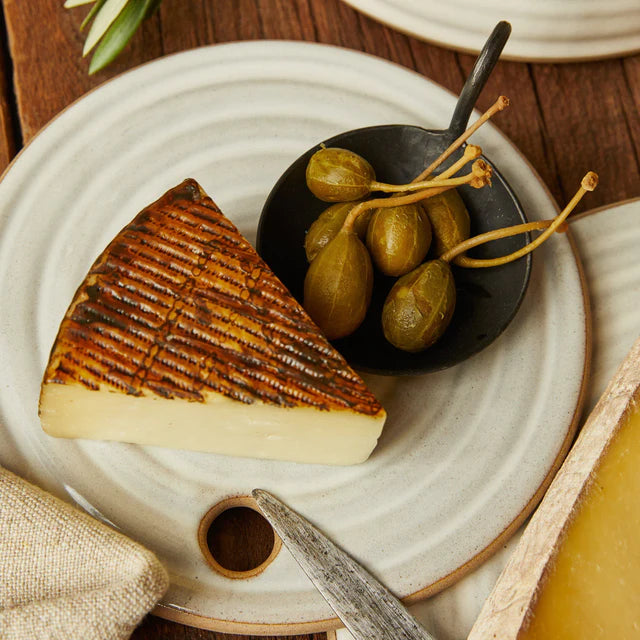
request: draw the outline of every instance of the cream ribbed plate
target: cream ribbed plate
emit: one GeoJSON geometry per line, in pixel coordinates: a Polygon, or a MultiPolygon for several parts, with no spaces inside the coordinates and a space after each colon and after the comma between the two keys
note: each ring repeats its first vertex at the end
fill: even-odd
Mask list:
{"type": "MultiPolygon", "coordinates": [[[[570,438],[582,388],[588,339],[580,273],[567,236],[555,237],[534,256],[531,281],[524,303],[510,327],[488,348],[462,365],[437,374],[405,379],[366,378],[390,415],[378,448],[366,464],[343,468],[233,458],[114,443],[60,440],[43,435],[36,415],[40,380],[59,323],[79,282],[108,241],[145,205],[187,176],[195,177],[252,241],[262,203],[279,174],[306,148],[340,131],[366,125],[403,122],[442,129],[449,122],[456,98],[423,77],[376,58],[328,46],[282,42],[254,42],[203,48],[159,60],[111,81],[70,107],[33,140],[0,182],[0,360],[3,372],[0,387],[0,462],[103,517],[158,553],[174,578],[160,614],[224,631],[268,633],[305,631],[331,627],[331,611],[284,549],[262,573],[248,580],[231,580],[208,569],[195,537],[200,518],[218,501],[260,487],[272,491],[321,527],[401,595],[427,594],[454,580],[501,544],[528,512],[570,438]]],[[[490,125],[475,137],[513,186],[530,218],[548,218],[555,213],[554,203],[518,151],[490,125]]]]}
{"type": "Polygon", "coordinates": [[[571,225],[584,266],[586,280],[590,294],[593,328],[593,363],[586,408],[591,411],[618,367],[640,334],[640,265],[638,259],[638,248],[640,244],[640,198],[604,207],[580,214],[571,225]]]}
{"type": "Polygon", "coordinates": [[[510,21],[513,27],[513,32],[501,58],[534,61],[564,61],[594,59],[624,55],[640,50],[640,2],[636,0],[537,0],[485,0],[479,3],[468,0],[344,0],[351,6],[379,21],[413,36],[462,51],[478,52],[495,24],[501,20],[510,21]]]}

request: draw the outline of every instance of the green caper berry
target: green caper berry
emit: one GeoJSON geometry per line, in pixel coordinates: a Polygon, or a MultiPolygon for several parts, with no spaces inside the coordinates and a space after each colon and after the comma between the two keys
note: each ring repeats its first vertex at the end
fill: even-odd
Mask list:
{"type": "Polygon", "coordinates": [[[441,260],[432,260],[421,265],[398,280],[394,285],[388,295],[383,308],[382,323],[384,334],[387,340],[397,348],[410,352],[422,351],[435,343],[442,335],[450,323],[455,308],[456,292],[453,275],[448,264],[441,260]]]}
{"type": "Polygon", "coordinates": [[[306,178],[307,186],[315,196],[321,200],[329,202],[346,202],[361,199],[369,195],[371,188],[371,183],[375,181],[375,173],[373,168],[364,158],[349,150],[338,148],[322,148],[313,154],[308,163],[306,170],[306,178]]]}
{"type": "Polygon", "coordinates": [[[431,227],[428,219],[420,207],[416,204],[408,204],[374,210],[367,231],[366,243],[374,263],[380,271],[386,275],[399,276],[406,274],[420,264],[428,252],[431,242],[431,227]]]}

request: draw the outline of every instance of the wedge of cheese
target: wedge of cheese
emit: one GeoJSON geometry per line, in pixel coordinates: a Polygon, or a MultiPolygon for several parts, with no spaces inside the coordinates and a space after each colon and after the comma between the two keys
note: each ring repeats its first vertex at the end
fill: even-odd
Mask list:
{"type": "Polygon", "coordinates": [[[138,214],[113,240],[92,267],[77,292],[61,324],[42,383],[39,414],[44,430],[52,436],[120,441],[233,455],[328,464],[352,464],[364,461],[375,447],[386,417],[381,405],[249,244],[193,179],[185,181],[138,214]]]}
{"type": "Polygon", "coordinates": [[[584,426],[577,441],[530,522],[473,628],[468,640],[628,640],[640,638],[640,339],[625,360],[584,426]]]}

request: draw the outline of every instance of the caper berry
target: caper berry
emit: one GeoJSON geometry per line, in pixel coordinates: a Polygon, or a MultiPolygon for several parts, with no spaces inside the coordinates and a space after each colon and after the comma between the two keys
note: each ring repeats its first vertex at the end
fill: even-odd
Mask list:
{"type": "Polygon", "coordinates": [[[357,329],[364,319],[371,299],[373,280],[373,269],[370,257],[365,246],[353,231],[342,229],[325,247],[320,250],[309,267],[304,282],[304,307],[329,340],[347,336],[357,329]]]}
{"type": "Polygon", "coordinates": [[[394,285],[388,295],[383,308],[382,323],[384,334],[387,340],[399,349],[410,352],[417,352],[425,349],[434,344],[442,335],[451,321],[456,301],[456,293],[453,275],[448,264],[441,260],[432,260],[421,265],[398,280],[394,285]]]}
{"type": "Polygon", "coordinates": [[[425,212],[416,204],[408,204],[374,210],[367,230],[366,243],[374,263],[380,271],[386,275],[399,276],[406,274],[420,264],[428,252],[431,242],[431,226],[425,212]]]}
{"type": "Polygon", "coordinates": [[[348,150],[339,148],[322,148],[310,157],[306,170],[306,182],[308,187],[317,198],[329,202],[345,202],[364,198],[370,193],[371,183],[375,181],[375,173],[373,167],[363,158],[357,154],[348,150]]]}
{"type": "MultiPolygon", "coordinates": [[[[320,250],[332,239],[335,237],[342,227],[349,212],[358,202],[347,202],[334,204],[323,211],[317,219],[313,222],[308,231],[305,238],[305,250],[308,262],[312,261],[320,250]]],[[[360,238],[364,239],[372,212],[371,210],[367,210],[355,219],[354,229],[360,238]]]]}
{"type": "Polygon", "coordinates": [[[439,257],[468,238],[470,234],[470,223],[469,214],[464,203],[456,190],[452,189],[423,201],[421,205],[430,220],[433,236],[433,246],[435,255],[439,257]]]}

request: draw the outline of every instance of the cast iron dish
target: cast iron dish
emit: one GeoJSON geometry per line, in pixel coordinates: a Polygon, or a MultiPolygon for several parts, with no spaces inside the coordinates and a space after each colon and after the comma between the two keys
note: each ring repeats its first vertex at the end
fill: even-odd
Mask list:
{"type": "MultiPolygon", "coordinates": [[[[428,130],[414,125],[383,125],[352,130],[323,141],[298,158],[285,172],[274,186],[264,205],[257,232],[257,250],[298,300],[302,302],[303,284],[308,265],[304,250],[305,232],[328,204],[316,199],[306,186],[305,171],[309,159],[322,145],[352,150],[367,159],[374,167],[378,181],[401,184],[409,182],[464,132],[477,99],[496,63],[511,31],[510,23],[500,22],[490,35],[459,97],[449,127],[444,130],[428,130]]],[[[529,282],[531,255],[508,264],[487,269],[469,269],[453,266],[457,292],[457,304],[451,324],[437,343],[420,353],[408,353],[395,348],[384,337],[380,320],[383,302],[395,279],[375,273],[372,300],[365,322],[351,335],[335,341],[334,345],[354,368],[383,375],[419,374],[444,369],[463,361],[492,343],[507,326],[519,308],[529,282]]],[[[517,197],[492,161],[482,156],[493,168],[492,186],[477,190],[466,186],[458,189],[471,217],[471,235],[527,221],[517,197]]],[[[528,233],[483,245],[469,254],[475,258],[493,258],[516,251],[528,242],[528,233]]],[[[445,168],[462,156],[461,148],[441,168],[445,168]]]]}

